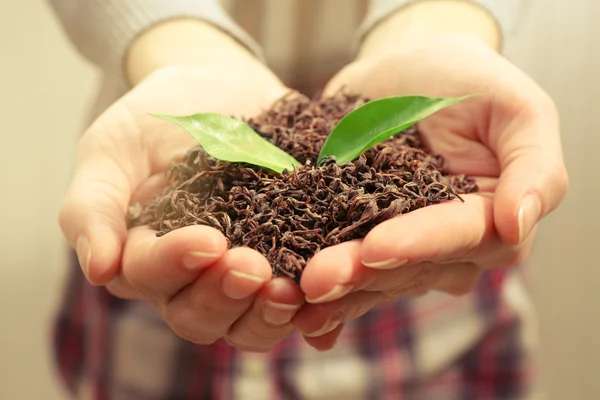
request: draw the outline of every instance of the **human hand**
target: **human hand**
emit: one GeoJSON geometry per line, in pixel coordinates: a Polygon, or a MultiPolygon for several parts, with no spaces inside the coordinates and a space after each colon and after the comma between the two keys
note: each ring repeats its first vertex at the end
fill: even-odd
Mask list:
{"type": "Polygon", "coordinates": [[[419,295],[433,289],[456,295],[469,293],[485,269],[514,267],[521,264],[529,254],[536,224],[559,205],[565,195],[568,181],[561,150],[557,112],[549,96],[521,71],[479,41],[465,38],[444,38],[383,56],[359,60],[343,69],[328,85],[325,93],[332,93],[343,87],[371,98],[405,94],[440,96],[478,95],[437,113],[420,123],[419,129],[427,145],[433,152],[444,156],[448,173],[471,175],[477,178],[480,188],[478,193],[462,196],[466,202],[453,201],[424,208],[387,221],[377,226],[362,240],[350,242],[322,250],[308,263],[302,277],[301,286],[309,303],[294,319],[295,325],[312,345],[322,349],[331,347],[344,322],[362,315],[373,308],[407,295],[419,295]]]}
{"type": "Polygon", "coordinates": [[[127,231],[126,216],[129,204],[146,198],[164,185],[164,170],[197,143],[185,131],[149,115],[153,112],[181,115],[203,112],[216,112],[238,117],[255,115],[289,91],[272,73],[257,62],[243,67],[245,74],[228,67],[167,67],[154,72],[101,115],[85,133],[78,144],[75,172],[60,214],[60,225],[69,242],[77,251],[84,274],[93,285],[106,285],[111,293],[121,298],[146,300],[154,305],[161,316],[179,336],[196,343],[209,344],[222,337],[240,348],[259,351],[266,350],[294,329],[289,321],[304,300],[296,284],[284,278],[271,279],[271,267],[265,257],[252,249],[240,248],[228,251],[225,237],[215,229],[204,226],[185,227],[159,238],[149,227],[137,227],[127,231]]]}

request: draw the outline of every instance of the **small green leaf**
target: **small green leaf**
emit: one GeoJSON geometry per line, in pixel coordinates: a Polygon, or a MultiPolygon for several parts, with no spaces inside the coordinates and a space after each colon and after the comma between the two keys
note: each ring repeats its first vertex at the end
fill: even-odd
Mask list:
{"type": "Polygon", "coordinates": [[[318,158],[318,165],[326,157],[334,157],[337,164],[342,164],[352,161],[370,148],[442,109],[471,96],[471,95],[453,98],[433,98],[421,96],[398,96],[379,99],[368,102],[349,113],[341,119],[328,136],[322,148],[318,158]]]}
{"type": "Polygon", "coordinates": [[[150,114],[156,117],[173,123],[184,129],[197,140],[206,152],[216,159],[229,162],[243,162],[266,168],[281,174],[285,170],[291,170],[302,165],[297,160],[262,137],[244,122],[224,115],[213,113],[200,113],[188,116],[171,116],[159,114],[150,114]]]}

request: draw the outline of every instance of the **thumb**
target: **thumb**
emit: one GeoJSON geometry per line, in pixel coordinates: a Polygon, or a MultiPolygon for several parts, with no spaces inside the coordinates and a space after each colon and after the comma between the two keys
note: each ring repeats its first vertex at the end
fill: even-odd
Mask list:
{"type": "Polygon", "coordinates": [[[341,91],[346,91],[349,93],[359,93],[370,97],[372,82],[366,82],[361,78],[368,75],[368,71],[373,68],[374,63],[362,59],[360,62],[353,62],[345,66],[336,73],[326,84],[323,91],[323,97],[330,97],[335,95],[341,91]]]}
{"type": "Polygon", "coordinates": [[[111,281],[119,271],[122,251],[127,234],[126,215],[132,191],[132,184],[115,156],[110,150],[102,150],[102,143],[92,135],[84,135],[78,147],[77,161],[74,175],[59,213],[59,224],[68,242],[76,251],[81,268],[89,282],[96,285],[104,285],[111,281]]]}
{"type": "Polygon", "coordinates": [[[568,176],[563,160],[557,119],[554,112],[535,113],[529,122],[515,121],[516,130],[507,129],[500,137],[497,152],[502,170],[494,198],[494,218],[496,227],[503,241],[509,244],[518,244],[524,241],[543,217],[559,206],[565,196],[568,186],[568,176]]]}

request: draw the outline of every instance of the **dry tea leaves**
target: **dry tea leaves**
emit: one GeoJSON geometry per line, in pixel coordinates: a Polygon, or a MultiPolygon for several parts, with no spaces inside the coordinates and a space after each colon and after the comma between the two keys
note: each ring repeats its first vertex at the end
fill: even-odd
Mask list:
{"type": "Polygon", "coordinates": [[[422,96],[396,96],[370,101],[347,114],[333,129],[327,138],[319,155],[317,163],[321,164],[324,159],[333,158],[337,164],[342,164],[354,160],[361,154],[375,145],[412,126],[427,117],[470,96],[451,98],[434,98],[422,96]]]}
{"type": "Polygon", "coordinates": [[[460,194],[478,191],[475,179],[461,175],[449,175],[444,172],[442,157],[430,154],[423,144],[416,128],[412,127],[389,139],[378,143],[351,162],[338,164],[326,160],[321,168],[316,166],[317,157],[329,133],[342,118],[368,101],[361,96],[339,93],[333,97],[312,99],[297,95],[284,97],[261,115],[248,121],[249,126],[270,142],[302,163],[302,167],[279,174],[247,165],[224,162],[212,157],[201,146],[191,149],[183,160],[172,165],[168,173],[169,185],[165,190],[130,216],[130,226],[146,224],[158,231],[158,237],[181,227],[198,224],[214,227],[226,236],[232,247],[247,246],[257,250],[269,260],[276,275],[288,276],[298,282],[307,261],[319,250],[345,241],[362,238],[376,225],[390,218],[441,202],[460,198],[460,194]]]}
{"type": "Polygon", "coordinates": [[[183,128],[196,139],[207,153],[213,157],[227,162],[243,162],[266,168],[279,173],[299,167],[300,163],[291,156],[269,142],[259,135],[245,122],[223,115],[215,113],[201,113],[193,115],[180,117],[157,114],[151,115],[173,123],[183,128]]]}

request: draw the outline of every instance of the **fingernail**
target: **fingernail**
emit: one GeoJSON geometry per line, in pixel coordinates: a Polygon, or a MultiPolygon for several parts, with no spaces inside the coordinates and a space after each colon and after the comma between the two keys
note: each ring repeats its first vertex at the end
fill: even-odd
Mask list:
{"type": "Polygon", "coordinates": [[[89,276],[89,266],[91,259],[92,254],[91,253],[91,247],[89,241],[86,236],[82,236],[77,240],[76,247],[76,252],[78,257],[79,263],[86,276],[89,276]]]}
{"type": "Polygon", "coordinates": [[[391,258],[386,260],[373,262],[365,262],[363,259],[362,263],[365,267],[376,269],[386,269],[395,268],[403,265],[408,263],[409,259],[403,259],[391,258]]]}
{"type": "Polygon", "coordinates": [[[241,299],[246,298],[258,290],[265,281],[265,280],[257,276],[234,270],[230,270],[225,276],[223,282],[223,292],[229,297],[233,299],[241,299]]]}
{"type": "Polygon", "coordinates": [[[332,350],[336,347],[337,343],[337,339],[336,339],[333,344],[329,347],[321,348],[314,347],[316,350],[322,353],[332,350]]]}
{"type": "Polygon", "coordinates": [[[273,302],[268,300],[264,303],[263,310],[263,317],[266,322],[270,324],[278,326],[283,325],[291,321],[294,316],[299,309],[301,305],[293,305],[273,302]]]}
{"type": "Polygon", "coordinates": [[[335,286],[326,294],[316,298],[306,298],[306,301],[310,303],[323,303],[335,300],[340,298],[344,296],[349,293],[352,289],[352,285],[344,285],[340,284],[335,286]]]}
{"type": "Polygon", "coordinates": [[[211,253],[195,251],[191,251],[184,254],[182,258],[182,263],[187,269],[191,270],[195,270],[200,267],[205,265],[207,261],[213,260],[218,258],[222,254],[216,253],[211,253]]]}
{"type": "Polygon", "coordinates": [[[305,336],[310,337],[315,337],[323,335],[333,330],[338,327],[338,325],[342,322],[343,316],[341,315],[335,315],[330,319],[319,329],[313,332],[305,334],[305,336]]]}
{"type": "Polygon", "coordinates": [[[528,236],[539,219],[541,214],[541,205],[537,196],[533,194],[530,194],[525,196],[521,202],[518,214],[519,234],[519,242],[522,242],[528,236]]]}
{"type": "Polygon", "coordinates": [[[321,353],[324,353],[329,351],[333,349],[334,346],[329,347],[325,347],[321,348],[320,347],[312,346],[315,350],[321,353]]]}

